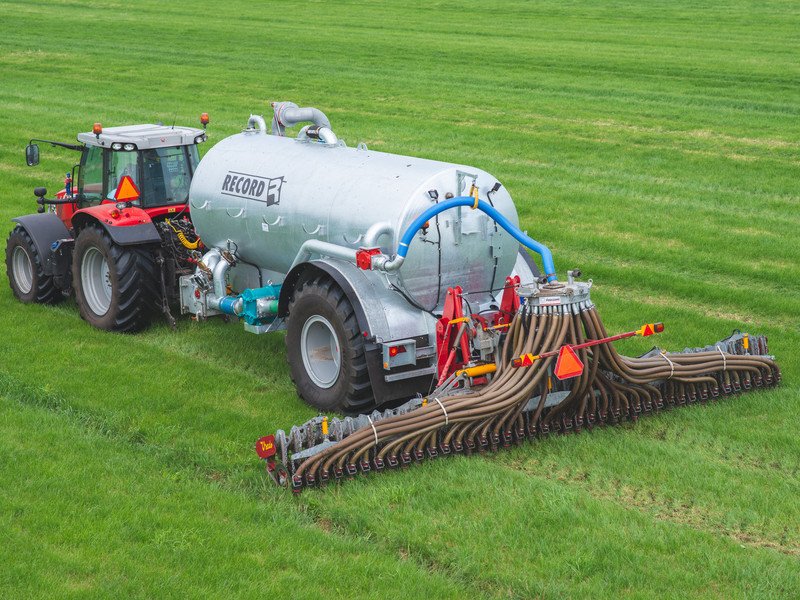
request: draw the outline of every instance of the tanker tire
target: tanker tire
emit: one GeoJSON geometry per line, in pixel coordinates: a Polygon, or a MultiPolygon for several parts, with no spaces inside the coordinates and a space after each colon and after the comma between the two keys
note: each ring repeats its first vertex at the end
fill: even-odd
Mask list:
{"type": "MultiPolygon", "coordinates": [[[[72,277],[76,298],[82,318],[94,327],[105,330],[126,333],[136,332],[146,328],[150,324],[157,305],[157,272],[155,262],[151,252],[141,247],[116,245],[104,230],[91,225],[83,229],[77,237],[73,254],[72,277]],[[96,288],[93,293],[83,278],[85,260],[104,263],[107,268],[108,294],[108,309],[100,315],[91,305],[105,302],[96,288]]],[[[101,287],[95,283],[95,288],[101,287]]]]}
{"type": "Polygon", "coordinates": [[[364,340],[352,305],[341,288],[328,276],[321,275],[300,283],[289,304],[286,341],[287,357],[292,380],[301,398],[307,403],[322,411],[333,411],[350,414],[366,412],[375,407],[375,401],[367,367],[364,340]],[[305,367],[301,347],[304,325],[315,317],[321,317],[332,326],[337,339],[341,355],[340,366],[337,379],[330,387],[322,387],[315,383],[305,367]]]}
{"type": "Polygon", "coordinates": [[[65,299],[60,289],[55,286],[53,277],[44,273],[42,259],[32,239],[24,228],[18,225],[12,231],[7,240],[6,255],[7,274],[10,286],[15,297],[23,303],[57,304],[65,299]]]}

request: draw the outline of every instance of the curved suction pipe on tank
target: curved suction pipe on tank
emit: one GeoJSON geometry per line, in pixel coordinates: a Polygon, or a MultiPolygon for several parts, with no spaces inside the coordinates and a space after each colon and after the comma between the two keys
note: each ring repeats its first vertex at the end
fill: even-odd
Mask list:
{"type": "Polygon", "coordinates": [[[291,271],[294,267],[309,260],[315,254],[337,258],[351,262],[356,262],[356,250],[320,240],[312,239],[303,243],[298,253],[291,266],[287,272],[291,271]]]}
{"type": "Polygon", "coordinates": [[[393,244],[394,238],[394,227],[390,222],[386,221],[382,222],[378,222],[369,227],[364,237],[362,246],[369,248],[380,247],[378,241],[382,236],[387,235],[390,237],[389,244],[393,244]]]}
{"type": "MultiPolygon", "coordinates": [[[[232,264],[231,262],[221,255],[219,260],[212,271],[213,282],[215,299],[212,302],[217,303],[227,295],[226,275],[232,264]]],[[[209,298],[210,304],[213,300],[209,298]]]]}
{"type": "Polygon", "coordinates": [[[272,104],[274,111],[274,116],[272,124],[272,134],[283,136],[285,127],[290,127],[298,123],[305,122],[310,122],[321,127],[331,129],[330,121],[324,113],[316,108],[310,107],[301,108],[291,102],[281,102],[272,104]]]}
{"type": "Polygon", "coordinates": [[[266,135],[267,133],[267,128],[266,123],[263,117],[259,115],[253,115],[251,114],[248,120],[247,129],[255,129],[257,126],[260,133],[266,135]]]}
{"type": "Polygon", "coordinates": [[[373,268],[385,271],[395,271],[401,267],[405,259],[410,244],[413,240],[416,233],[424,224],[437,215],[452,208],[467,206],[478,209],[485,213],[524,246],[541,255],[545,274],[549,283],[557,280],[552,254],[548,247],[529,237],[503,215],[495,208],[482,200],[477,200],[470,196],[462,196],[446,200],[426,210],[407,228],[400,241],[396,255],[390,259],[385,256],[373,256],[373,268]]]}
{"type": "Polygon", "coordinates": [[[218,248],[212,248],[202,257],[201,262],[206,268],[206,270],[198,266],[194,275],[208,279],[209,271],[211,275],[211,282],[213,286],[213,294],[207,295],[207,302],[209,307],[215,309],[220,309],[220,302],[227,296],[226,279],[226,275],[232,264],[222,254],[218,248]]]}
{"type": "Polygon", "coordinates": [[[299,131],[296,139],[301,140],[308,138],[320,140],[322,142],[326,145],[333,146],[338,145],[339,142],[338,137],[330,128],[321,126],[313,125],[315,126],[306,126],[299,131]]]}

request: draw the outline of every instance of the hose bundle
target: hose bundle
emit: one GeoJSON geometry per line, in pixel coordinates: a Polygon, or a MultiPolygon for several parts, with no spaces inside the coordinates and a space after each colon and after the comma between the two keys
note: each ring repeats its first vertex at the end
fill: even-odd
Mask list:
{"type": "Polygon", "coordinates": [[[781,374],[772,357],[766,355],[766,339],[740,335],[712,348],[673,353],[654,351],[637,358],[622,356],[609,343],[576,350],[585,367],[578,377],[562,382],[553,377],[554,357],[544,358],[529,368],[512,368],[512,359],[527,353],[538,355],[608,336],[595,307],[589,302],[576,306],[544,307],[527,304],[516,314],[498,356],[496,377],[482,388],[451,395],[430,395],[414,410],[386,418],[366,417],[365,424],[336,442],[329,439],[291,457],[289,465],[293,490],[373,470],[406,465],[416,461],[457,452],[492,450],[532,437],[618,422],[667,407],[711,399],[745,389],[776,384],[781,374]],[[744,345],[753,347],[754,355],[744,345]]]}

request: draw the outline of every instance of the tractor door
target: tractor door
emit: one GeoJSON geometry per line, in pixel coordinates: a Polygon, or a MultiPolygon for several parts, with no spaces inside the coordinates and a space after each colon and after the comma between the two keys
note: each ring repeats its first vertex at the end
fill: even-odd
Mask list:
{"type": "Polygon", "coordinates": [[[89,146],[84,149],[81,159],[78,186],[78,208],[85,208],[97,205],[101,203],[104,196],[104,182],[105,162],[107,159],[107,151],[99,146],[89,146]]]}
{"type": "Polygon", "coordinates": [[[102,179],[104,155],[104,148],[92,146],[87,146],[83,148],[79,165],[76,165],[78,173],[77,190],[72,203],[60,204],[55,207],[56,213],[66,227],[72,229],[72,217],[76,210],[99,204],[102,196],[102,179]]]}

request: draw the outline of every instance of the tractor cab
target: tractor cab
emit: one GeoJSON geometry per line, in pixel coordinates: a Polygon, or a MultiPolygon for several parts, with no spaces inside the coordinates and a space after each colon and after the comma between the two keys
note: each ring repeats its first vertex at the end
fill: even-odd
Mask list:
{"type": "Polygon", "coordinates": [[[131,203],[146,211],[151,218],[175,212],[177,207],[187,203],[191,179],[199,160],[198,144],[207,140],[205,129],[147,124],[104,128],[96,122],[92,131],[78,134],[79,145],[56,143],[44,140],[32,140],[26,151],[27,163],[32,166],[38,163],[39,149],[35,142],[40,141],[81,151],[80,161],[66,177],[65,186],[56,196],[55,200],[42,200],[39,205],[52,204],[61,219],[69,228],[74,212],[102,204],[116,202],[116,191],[123,177],[128,176],[139,192],[139,197],[131,203]]]}
{"type": "Polygon", "coordinates": [[[78,140],[84,144],[78,176],[78,201],[81,205],[88,206],[115,200],[116,189],[122,177],[128,175],[140,191],[141,197],[134,203],[145,209],[186,203],[192,175],[199,161],[197,144],[206,140],[206,135],[203,130],[185,127],[172,127],[156,125],[136,125],[108,128],[96,127],[94,132],[78,134],[78,140]]]}

